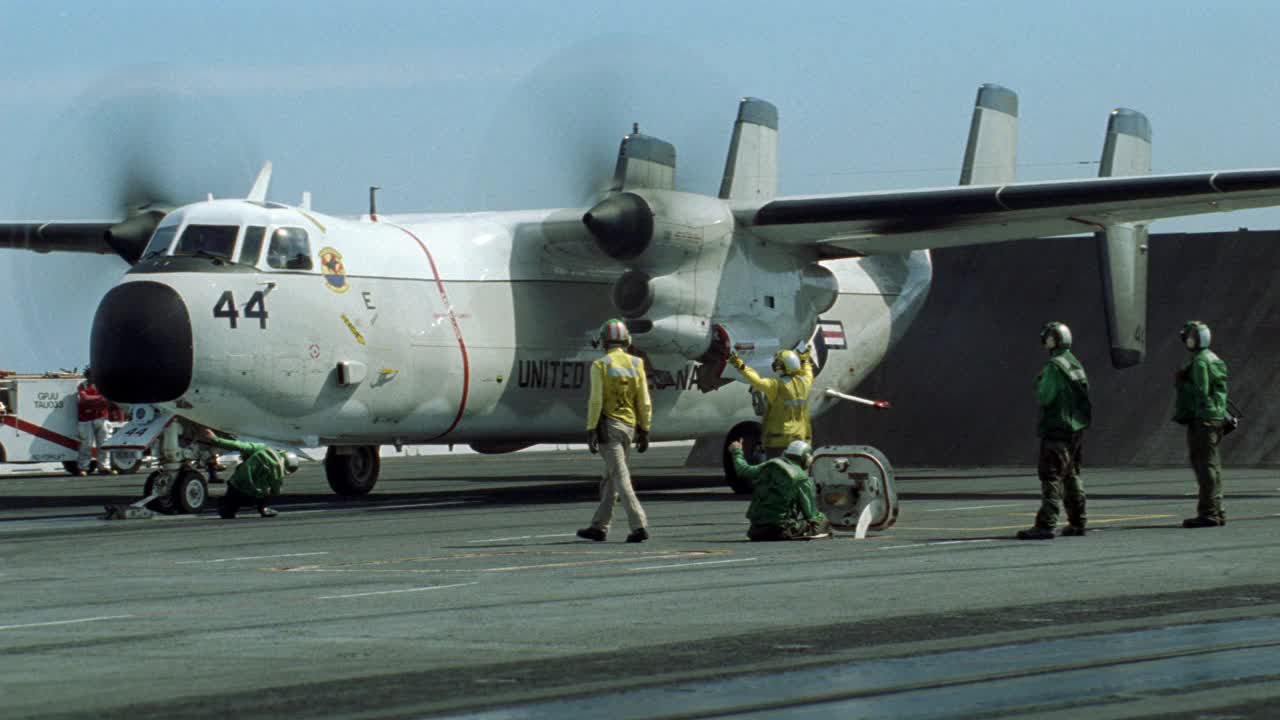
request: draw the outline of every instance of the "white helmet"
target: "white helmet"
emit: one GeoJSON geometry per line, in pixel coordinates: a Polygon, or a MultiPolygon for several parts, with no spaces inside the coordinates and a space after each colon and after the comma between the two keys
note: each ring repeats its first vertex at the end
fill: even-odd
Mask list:
{"type": "Polygon", "coordinates": [[[299,460],[297,455],[292,452],[285,452],[283,455],[285,470],[287,474],[292,474],[299,469],[299,460]]]}
{"type": "Polygon", "coordinates": [[[1041,344],[1050,350],[1059,348],[1068,349],[1072,346],[1072,337],[1070,329],[1066,324],[1057,321],[1047,323],[1042,330],[1040,337],[1041,344]]]}
{"type": "Polygon", "coordinates": [[[798,373],[801,368],[801,361],[797,353],[789,349],[785,349],[777,352],[774,357],[772,367],[774,371],[784,375],[792,375],[798,373]]]}
{"type": "Polygon", "coordinates": [[[812,447],[806,442],[802,440],[795,440],[789,444],[782,454],[792,460],[801,467],[807,469],[812,459],[812,447]]]}

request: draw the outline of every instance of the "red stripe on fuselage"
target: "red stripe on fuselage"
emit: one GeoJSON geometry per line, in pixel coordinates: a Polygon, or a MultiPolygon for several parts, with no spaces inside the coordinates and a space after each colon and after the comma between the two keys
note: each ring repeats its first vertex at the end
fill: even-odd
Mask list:
{"type": "Polygon", "coordinates": [[[0,422],[10,426],[21,432],[25,432],[52,443],[74,450],[79,450],[81,444],[77,439],[73,439],[40,426],[25,421],[12,415],[0,416],[0,422]]]}
{"type": "Polygon", "coordinates": [[[416,242],[427,257],[437,288],[450,320],[459,346],[463,363],[463,385],[458,412],[449,428],[438,435],[428,439],[428,441],[439,439],[453,431],[459,423],[464,413],[469,391],[469,360],[465,344],[456,315],[449,300],[444,286],[433,258],[426,246],[414,233],[401,226],[395,226],[402,230],[416,242]]]}

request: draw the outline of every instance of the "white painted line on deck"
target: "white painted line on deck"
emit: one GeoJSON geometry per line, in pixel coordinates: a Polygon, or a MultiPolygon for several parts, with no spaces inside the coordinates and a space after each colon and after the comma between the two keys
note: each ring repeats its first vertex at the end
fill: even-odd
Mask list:
{"type": "Polygon", "coordinates": [[[929,547],[960,544],[967,544],[995,542],[995,539],[975,539],[971,540],[961,540],[943,541],[913,544],[889,546],[878,548],[882,550],[922,547],[929,547]]]}
{"type": "Polygon", "coordinates": [[[462,583],[421,587],[383,591],[377,591],[339,595],[329,596],[321,596],[317,598],[321,600],[332,599],[344,599],[393,594],[419,592],[468,586],[479,584],[476,582],[470,582],[468,583],[462,583]]]}
{"type": "Polygon", "coordinates": [[[515,536],[469,540],[468,543],[479,543],[500,542],[517,540],[538,539],[568,537],[576,537],[576,533],[556,533],[554,534],[528,535],[520,536],[515,536]]]}
{"type": "Polygon", "coordinates": [[[136,617],[135,615],[117,615],[115,616],[102,616],[69,620],[56,621],[0,626],[0,631],[9,630],[42,627],[76,624],[119,619],[124,619],[136,617]]]}
{"type": "Polygon", "coordinates": [[[942,508],[927,509],[925,512],[959,511],[968,510],[994,509],[997,508],[1016,507],[1022,505],[1019,503],[1013,503],[1009,504],[986,505],[980,506],[972,506],[953,508],[948,507],[942,508]]]}
{"type": "Polygon", "coordinates": [[[293,553],[256,556],[246,556],[205,560],[198,560],[178,561],[174,563],[180,565],[187,564],[202,564],[269,559],[291,557],[303,557],[329,554],[328,550],[317,552],[293,553]]]}
{"type": "Polygon", "coordinates": [[[407,504],[393,505],[377,505],[369,506],[368,509],[373,510],[404,509],[424,507],[431,507],[470,504],[476,501],[472,500],[456,500],[452,501],[445,501],[407,504]]]}
{"type": "Polygon", "coordinates": [[[661,570],[676,568],[696,567],[734,563],[748,562],[758,560],[754,557],[752,558],[743,558],[685,563],[680,563],[633,568],[629,568],[630,571],[661,570]]]}

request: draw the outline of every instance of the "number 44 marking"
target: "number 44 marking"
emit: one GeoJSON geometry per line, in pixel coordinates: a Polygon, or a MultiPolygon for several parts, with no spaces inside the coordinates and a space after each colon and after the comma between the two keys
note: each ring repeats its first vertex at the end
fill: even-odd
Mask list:
{"type": "MultiPolygon", "coordinates": [[[[223,292],[213,308],[213,318],[227,318],[232,329],[237,328],[240,313],[237,309],[232,291],[228,290],[223,292]]],[[[262,291],[255,291],[242,310],[245,318],[258,319],[260,329],[266,329],[269,315],[265,306],[265,299],[262,291]]]]}

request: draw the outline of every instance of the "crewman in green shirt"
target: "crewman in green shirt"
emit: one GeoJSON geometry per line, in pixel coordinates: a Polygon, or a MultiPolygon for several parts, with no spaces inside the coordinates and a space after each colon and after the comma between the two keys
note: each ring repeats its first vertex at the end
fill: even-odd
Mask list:
{"type": "Polygon", "coordinates": [[[754,541],[767,541],[816,538],[830,531],[830,522],[817,507],[815,485],[806,470],[812,461],[812,449],[808,443],[798,440],[787,446],[781,455],[758,465],[750,465],[744,457],[741,440],[736,440],[729,445],[737,475],[753,484],[752,499],[746,514],[751,523],[747,536],[754,541]]]}
{"type": "Polygon", "coordinates": [[[294,453],[273,449],[264,444],[238,441],[217,437],[211,430],[205,429],[198,438],[203,442],[222,448],[237,450],[241,453],[241,462],[235,469],[227,482],[227,490],[219,505],[219,515],[225,519],[234,519],[241,505],[255,503],[261,517],[275,517],[278,512],[266,506],[267,497],[279,495],[284,477],[298,470],[298,459],[294,453]]]}
{"type": "Polygon", "coordinates": [[[1083,432],[1091,423],[1091,406],[1087,376],[1081,364],[1071,351],[1072,339],[1070,329],[1062,322],[1049,322],[1042,331],[1039,339],[1051,356],[1036,379],[1035,392],[1040,409],[1037,433],[1041,440],[1038,467],[1042,496],[1042,501],[1033,527],[1017,532],[1017,538],[1024,540],[1052,539],[1059,516],[1059,504],[1065,505],[1069,526],[1062,531],[1063,536],[1083,536],[1086,532],[1086,495],[1079,474],[1082,454],[1083,432]]]}
{"type": "Polygon", "coordinates": [[[1223,425],[1227,412],[1228,374],[1226,363],[1209,349],[1211,334],[1209,327],[1204,322],[1190,321],[1185,324],[1180,335],[1185,346],[1192,354],[1190,362],[1175,375],[1176,400],[1174,421],[1187,426],[1186,436],[1191,464],[1196,476],[1199,492],[1196,517],[1183,520],[1183,528],[1212,527],[1226,525],[1222,503],[1221,465],[1219,447],[1223,432],[1223,425]]]}

